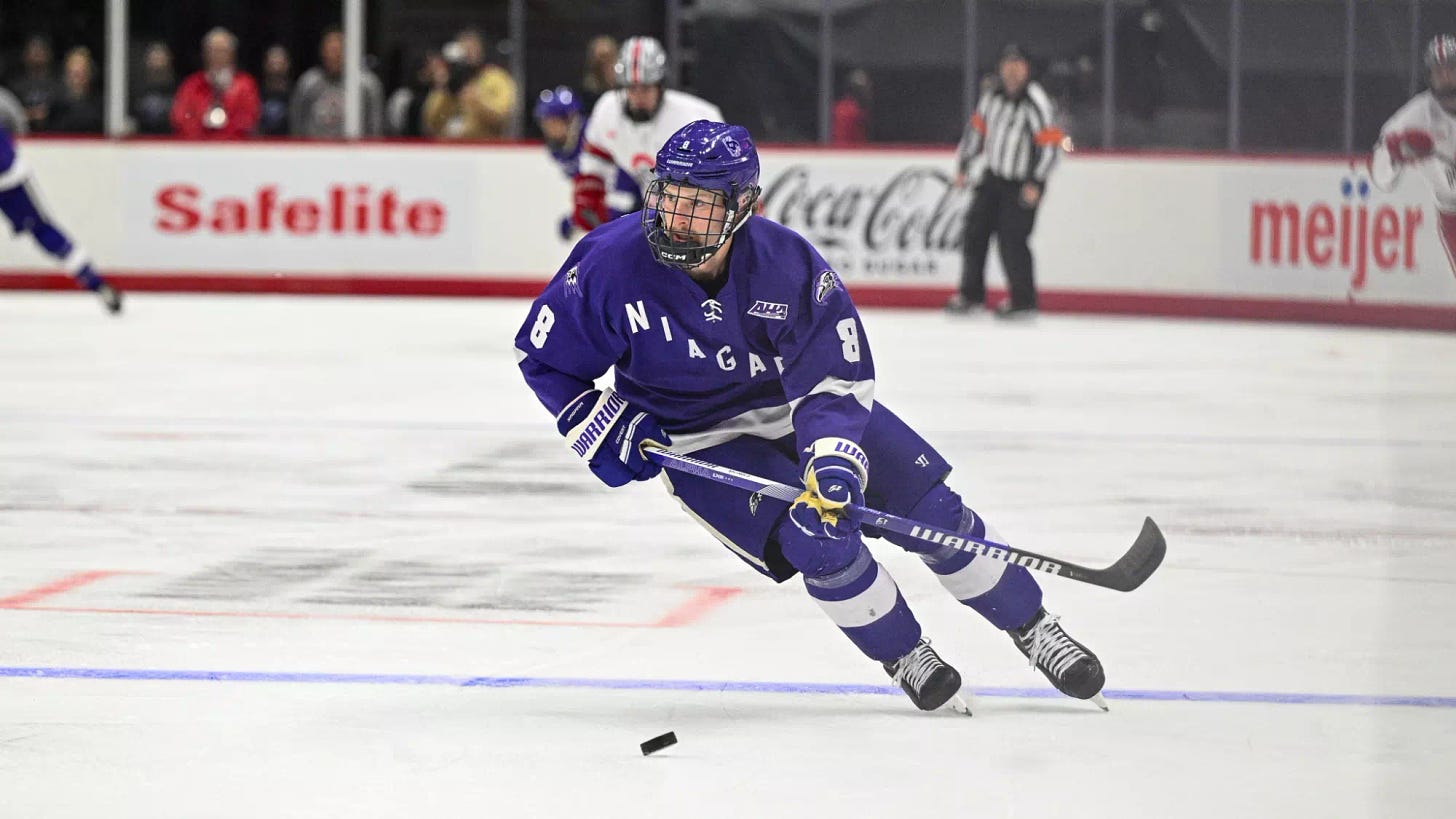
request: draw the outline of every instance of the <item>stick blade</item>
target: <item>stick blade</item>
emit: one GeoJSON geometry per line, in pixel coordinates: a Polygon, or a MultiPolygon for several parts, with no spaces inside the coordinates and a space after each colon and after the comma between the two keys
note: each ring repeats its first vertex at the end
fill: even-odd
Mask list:
{"type": "Polygon", "coordinates": [[[1102,573],[1105,587],[1120,591],[1129,592],[1141,586],[1160,566],[1166,552],[1166,541],[1161,531],[1151,517],[1146,517],[1140,533],[1127,553],[1114,564],[1102,573]]]}

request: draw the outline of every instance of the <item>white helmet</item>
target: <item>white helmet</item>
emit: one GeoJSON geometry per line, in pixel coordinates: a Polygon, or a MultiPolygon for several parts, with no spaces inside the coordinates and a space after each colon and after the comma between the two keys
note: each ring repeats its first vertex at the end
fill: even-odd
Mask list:
{"type": "Polygon", "coordinates": [[[645,36],[635,36],[627,39],[621,46],[615,66],[616,79],[619,86],[636,85],[657,85],[665,82],[667,70],[667,58],[664,48],[658,40],[645,36]]]}
{"type": "Polygon", "coordinates": [[[1456,83],[1452,83],[1446,73],[1437,81],[1436,68],[1450,66],[1456,63],[1456,37],[1449,34],[1441,34],[1433,38],[1426,49],[1425,62],[1427,69],[1427,81],[1430,91],[1442,109],[1449,113],[1456,114],[1456,83]]]}
{"type": "Polygon", "coordinates": [[[1424,58],[1425,65],[1428,69],[1451,62],[1456,62],[1456,36],[1449,34],[1441,34],[1434,37],[1428,44],[1424,58]]]}

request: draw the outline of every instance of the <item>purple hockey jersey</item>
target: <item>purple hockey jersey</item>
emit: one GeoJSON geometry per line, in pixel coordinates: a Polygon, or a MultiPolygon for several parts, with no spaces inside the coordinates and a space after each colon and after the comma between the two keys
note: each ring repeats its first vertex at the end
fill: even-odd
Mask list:
{"type": "Polygon", "coordinates": [[[860,440],[873,402],[874,366],[856,309],[838,277],[809,242],[792,230],[757,215],[748,219],[733,237],[726,284],[713,298],[684,272],[661,265],[654,259],[637,217],[628,216],[605,224],[584,236],[535,303],[515,339],[519,364],[530,387],[549,411],[556,414],[613,367],[618,394],[656,417],[681,451],[694,451],[746,434],[772,439],[795,433],[800,450],[822,436],[860,440]]]}

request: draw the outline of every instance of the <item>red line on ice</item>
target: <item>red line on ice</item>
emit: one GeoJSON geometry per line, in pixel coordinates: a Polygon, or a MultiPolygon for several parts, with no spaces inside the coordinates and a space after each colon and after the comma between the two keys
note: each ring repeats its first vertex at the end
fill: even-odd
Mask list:
{"type": "Polygon", "coordinates": [[[661,628],[684,626],[698,621],[711,610],[725,603],[742,592],[740,587],[700,587],[690,599],[665,615],[652,625],[661,628]]]}
{"type": "Polygon", "coordinates": [[[37,587],[6,598],[0,598],[0,608],[21,608],[36,602],[115,575],[128,573],[128,572],[105,570],[93,570],[74,574],[48,584],[37,587]]]}
{"type": "MultiPolygon", "coordinates": [[[[693,623],[713,608],[741,592],[738,587],[697,587],[692,597],[656,621],[641,622],[582,621],[394,615],[242,610],[155,609],[114,607],[42,606],[22,605],[33,600],[66,590],[54,588],[74,578],[68,579],[0,601],[0,607],[36,612],[151,615],[261,619],[360,621],[374,622],[586,627],[593,628],[662,628],[679,627],[693,623]]],[[[73,587],[96,577],[69,584],[66,588],[73,587]]],[[[122,572],[87,573],[105,576],[122,572]]]]}

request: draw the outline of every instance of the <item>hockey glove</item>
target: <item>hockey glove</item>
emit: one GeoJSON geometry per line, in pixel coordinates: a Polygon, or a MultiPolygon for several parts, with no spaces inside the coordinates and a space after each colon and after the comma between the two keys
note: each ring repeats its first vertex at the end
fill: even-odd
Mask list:
{"type": "Polygon", "coordinates": [[[599,177],[582,174],[573,178],[573,208],[572,221],[580,230],[588,231],[609,220],[609,214],[605,199],[606,194],[604,181],[599,177]]]}
{"type": "Polygon", "coordinates": [[[1427,131],[1413,129],[1388,135],[1385,140],[1385,144],[1393,162],[1400,164],[1418,161],[1430,156],[1434,151],[1434,144],[1431,136],[1427,131]]]}
{"type": "Polygon", "coordinates": [[[569,448],[588,462],[589,469],[607,486],[618,487],[635,480],[647,480],[659,474],[661,467],[645,458],[641,449],[645,443],[667,448],[672,441],[652,416],[632,405],[609,388],[604,391],[588,390],[569,403],[557,418],[558,430],[566,437],[569,448]]]}
{"type": "Polygon", "coordinates": [[[843,438],[820,438],[807,450],[803,472],[805,491],[798,496],[790,510],[790,519],[797,528],[812,537],[840,539],[848,537],[859,529],[859,521],[847,508],[850,504],[863,505],[868,472],[868,459],[856,443],[843,438]]]}

